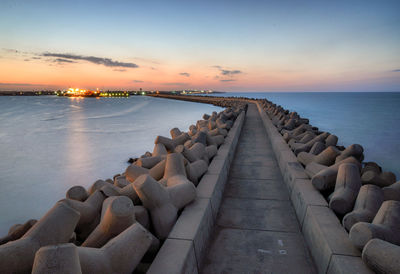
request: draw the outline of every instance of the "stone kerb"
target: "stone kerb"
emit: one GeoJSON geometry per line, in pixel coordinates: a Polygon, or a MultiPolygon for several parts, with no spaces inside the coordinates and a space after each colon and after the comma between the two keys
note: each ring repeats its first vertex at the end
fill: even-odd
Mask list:
{"type": "Polygon", "coordinates": [[[330,210],[326,201],[322,195],[315,189],[301,164],[299,163],[297,159],[259,103],[256,103],[265,128],[269,136],[273,150],[283,176],[284,181],[289,191],[292,202],[306,242],[314,260],[319,273],[371,273],[370,269],[362,262],[360,252],[356,249],[349,239],[348,234],[334,213],[330,210]]]}
{"type": "Polygon", "coordinates": [[[192,203],[185,207],[165,242],[152,263],[147,273],[198,273],[212,232],[229,172],[229,168],[233,158],[244,121],[245,115],[244,110],[237,118],[233,126],[226,137],[225,142],[219,149],[217,154],[213,159],[206,174],[204,174],[197,187],[197,197],[192,203]]]}

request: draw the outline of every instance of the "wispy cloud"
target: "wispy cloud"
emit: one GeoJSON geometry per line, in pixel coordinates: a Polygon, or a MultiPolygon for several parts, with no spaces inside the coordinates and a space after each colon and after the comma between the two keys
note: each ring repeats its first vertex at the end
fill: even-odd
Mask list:
{"type": "Polygon", "coordinates": [[[230,70],[220,69],[222,75],[227,75],[231,76],[233,75],[239,74],[243,73],[239,70],[230,70]]]}
{"type": "Polygon", "coordinates": [[[162,83],[163,85],[174,86],[182,86],[187,85],[187,83],[179,82],[165,82],[167,83],[162,83]]]}
{"type": "Polygon", "coordinates": [[[125,69],[113,69],[113,71],[122,72],[128,71],[125,69]]]}
{"type": "Polygon", "coordinates": [[[235,79],[221,79],[220,82],[230,82],[237,81],[235,79]]]}
{"type": "Polygon", "coordinates": [[[236,76],[241,74],[243,73],[241,70],[233,69],[234,70],[230,69],[222,68],[224,67],[217,65],[215,65],[211,67],[219,70],[219,75],[217,75],[216,74],[215,79],[219,79],[220,82],[231,82],[236,81],[236,76]]]}
{"type": "Polygon", "coordinates": [[[58,58],[57,57],[54,61],[54,62],[62,64],[60,63],[75,63],[77,62],[68,59],[58,58]]]}
{"type": "Polygon", "coordinates": [[[395,69],[393,70],[391,71],[393,72],[400,72],[400,69],[395,69]]]}
{"type": "Polygon", "coordinates": [[[2,50],[10,53],[19,53],[19,51],[15,49],[3,48],[2,49],[2,50]]]}
{"type": "Polygon", "coordinates": [[[139,80],[134,80],[131,82],[136,83],[142,83],[145,81],[139,80]]]}
{"type": "Polygon", "coordinates": [[[96,64],[103,65],[109,67],[118,67],[131,68],[135,68],[139,67],[137,64],[128,62],[122,62],[113,60],[109,58],[98,57],[92,56],[85,56],[81,55],[69,54],[63,53],[65,54],[55,53],[46,52],[40,55],[47,57],[54,57],[63,59],[74,60],[81,60],[90,62],[96,64]]]}
{"type": "Polygon", "coordinates": [[[45,85],[39,84],[23,83],[4,83],[0,82],[0,86],[18,86],[22,87],[37,86],[43,86],[45,85]]]}
{"type": "Polygon", "coordinates": [[[179,74],[179,75],[187,77],[190,77],[190,73],[184,72],[180,73],[179,74]]]}

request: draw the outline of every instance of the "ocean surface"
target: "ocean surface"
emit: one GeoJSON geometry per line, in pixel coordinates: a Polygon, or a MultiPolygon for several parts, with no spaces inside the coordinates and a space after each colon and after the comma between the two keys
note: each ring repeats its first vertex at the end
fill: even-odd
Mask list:
{"type": "Polygon", "coordinates": [[[0,96],[0,237],[4,236],[12,224],[24,222],[32,218],[38,219],[52,207],[55,202],[65,197],[65,193],[72,185],[82,185],[88,188],[95,180],[111,178],[116,174],[124,172],[127,166],[127,160],[131,157],[138,157],[148,151],[152,152],[156,135],[170,136],[169,132],[171,128],[176,127],[186,131],[190,125],[201,119],[203,114],[221,110],[221,108],[204,104],[139,96],[134,96],[127,98],[71,98],[50,96],[30,97],[18,97],[0,96]]]}
{"type": "Polygon", "coordinates": [[[298,112],[302,117],[310,119],[310,124],[317,127],[323,131],[327,131],[339,137],[338,145],[348,146],[356,143],[362,145],[364,149],[365,161],[373,161],[381,165],[384,171],[391,171],[395,173],[398,181],[400,178],[400,92],[302,92],[276,92],[266,93],[233,92],[229,93],[215,94],[222,96],[243,96],[255,98],[265,98],[289,110],[298,112]]]}

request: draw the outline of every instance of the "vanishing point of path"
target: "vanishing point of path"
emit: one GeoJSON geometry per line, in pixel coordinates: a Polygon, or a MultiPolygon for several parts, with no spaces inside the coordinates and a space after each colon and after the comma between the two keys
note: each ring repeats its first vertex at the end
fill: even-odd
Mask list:
{"type": "Polygon", "coordinates": [[[249,104],[242,131],[226,185],[210,245],[205,258],[202,273],[290,273],[316,273],[313,262],[306,247],[294,209],[290,201],[288,192],[283,180],[268,137],[255,104],[249,104]]]}

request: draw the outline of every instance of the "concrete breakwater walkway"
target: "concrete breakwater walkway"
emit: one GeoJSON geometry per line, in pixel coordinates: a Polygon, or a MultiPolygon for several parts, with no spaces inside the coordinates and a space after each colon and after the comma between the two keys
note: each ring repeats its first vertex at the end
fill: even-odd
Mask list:
{"type": "Polygon", "coordinates": [[[226,185],[213,234],[202,269],[202,273],[315,273],[315,267],[304,241],[298,222],[268,137],[255,104],[251,103],[248,109],[242,131],[226,185]]]}

